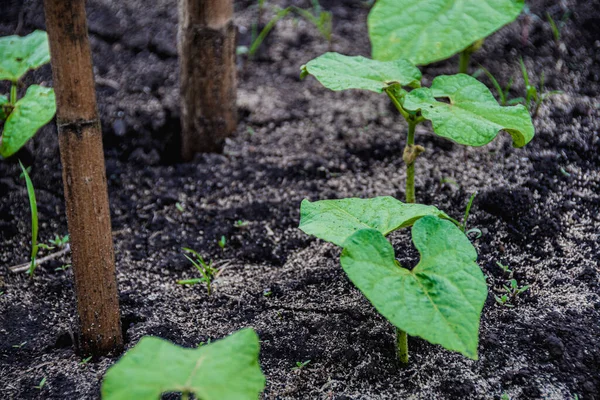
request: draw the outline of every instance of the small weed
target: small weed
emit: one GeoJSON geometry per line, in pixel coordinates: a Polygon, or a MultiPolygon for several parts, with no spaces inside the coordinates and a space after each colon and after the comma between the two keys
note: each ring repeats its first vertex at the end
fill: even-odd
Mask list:
{"type": "Polygon", "coordinates": [[[263,296],[268,297],[270,297],[273,293],[271,289],[269,288],[267,288],[263,290],[263,296]]]}
{"type": "Polygon", "coordinates": [[[510,400],[510,396],[505,392],[503,392],[501,396],[501,400],[510,400]]]}
{"type": "Polygon", "coordinates": [[[87,357],[83,359],[79,363],[79,365],[84,365],[90,362],[91,361],[93,356],[88,356],[90,357],[87,357]]]}
{"type": "Polygon", "coordinates": [[[14,348],[20,349],[26,345],[27,341],[25,341],[19,344],[13,345],[11,346],[14,348]]]}
{"type": "Polygon", "coordinates": [[[519,287],[517,280],[513,278],[508,281],[508,285],[504,285],[502,286],[505,292],[500,296],[494,296],[497,303],[503,306],[511,308],[514,307],[514,303],[516,303],[518,296],[526,291],[530,288],[530,285],[519,287]]]}
{"type": "Polygon", "coordinates": [[[306,360],[308,361],[300,362],[296,362],[296,366],[291,369],[293,371],[299,371],[301,370],[308,365],[311,361],[312,360],[306,360]]]}
{"type": "Polygon", "coordinates": [[[515,101],[520,100],[532,115],[532,119],[536,117],[543,102],[549,98],[550,96],[563,93],[562,91],[545,91],[545,76],[544,72],[541,73],[538,86],[533,85],[530,80],[526,67],[522,58],[521,57],[520,62],[521,71],[525,85],[526,90],[524,98],[513,99],[515,101]]]}
{"type": "Polygon", "coordinates": [[[69,264],[65,264],[60,267],[56,268],[55,271],[63,271],[63,272],[70,268],[73,265],[69,264]]]}
{"type": "Polygon", "coordinates": [[[220,248],[224,251],[226,246],[227,241],[225,236],[223,234],[219,240],[218,239],[218,244],[220,248]]]}
{"type": "Polygon", "coordinates": [[[240,229],[246,228],[249,224],[249,221],[243,220],[238,220],[234,222],[234,227],[240,229]]]}
{"type": "Polygon", "coordinates": [[[208,338],[206,342],[205,341],[201,341],[198,345],[197,347],[199,348],[200,347],[211,344],[212,340],[211,338],[208,338]]]}
{"type": "Polygon", "coordinates": [[[212,292],[211,284],[218,275],[219,271],[218,269],[213,267],[213,263],[211,259],[207,264],[202,256],[194,250],[187,248],[183,248],[184,251],[190,254],[196,258],[194,259],[186,254],[183,255],[196,267],[196,269],[200,272],[202,276],[201,278],[197,278],[184,280],[178,280],[177,283],[181,285],[194,285],[202,282],[206,283],[208,296],[210,296],[212,292]]]}
{"type": "Polygon", "coordinates": [[[185,208],[183,204],[179,202],[178,201],[175,205],[177,210],[181,213],[183,213],[185,209],[185,208]]]}
{"type": "Polygon", "coordinates": [[[505,276],[512,277],[513,271],[509,269],[509,266],[503,264],[498,261],[495,263],[501,268],[505,275],[505,276]]]}
{"type": "Polygon", "coordinates": [[[493,86],[497,93],[499,99],[499,103],[503,106],[509,105],[513,105],[519,103],[519,101],[515,102],[508,100],[508,95],[514,81],[512,77],[507,84],[503,89],[502,87],[492,73],[484,67],[480,66],[481,72],[482,70],[491,82],[493,86]]]}
{"type": "Polygon", "coordinates": [[[61,235],[56,234],[54,239],[51,239],[47,242],[51,243],[49,245],[42,243],[41,243],[37,246],[42,249],[48,250],[52,250],[56,248],[62,249],[63,248],[69,243],[69,239],[70,239],[69,235],[59,236],[61,235]]]}
{"type": "Polygon", "coordinates": [[[45,385],[46,383],[46,379],[47,381],[46,377],[43,377],[39,384],[38,385],[33,388],[35,388],[41,391],[45,385]]]}
{"type": "Polygon", "coordinates": [[[28,273],[32,279],[33,277],[36,266],[36,260],[39,249],[38,242],[38,219],[37,204],[34,187],[29,175],[21,162],[19,161],[26,183],[26,184],[30,206],[31,220],[32,231],[30,265],[28,273]]]}

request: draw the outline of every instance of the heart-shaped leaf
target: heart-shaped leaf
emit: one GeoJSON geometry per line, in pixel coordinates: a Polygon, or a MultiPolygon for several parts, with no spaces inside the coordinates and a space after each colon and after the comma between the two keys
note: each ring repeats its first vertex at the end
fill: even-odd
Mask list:
{"type": "Polygon", "coordinates": [[[406,59],[418,65],[423,65],[448,58],[458,52],[463,50],[475,42],[486,37],[500,28],[516,19],[524,6],[524,0],[377,0],[368,17],[369,34],[372,45],[372,54],[374,59],[383,60],[406,59]]]}
{"type": "Polygon", "coordinates": [[[416,67],[406,60],[397,59],[393,61],[378,61],[359,56],[347,56],[337,53],[330,52],[322,55],[310,61],[302,67],[301,77],[311,74],[324,86],[335,91],[350,89],[362,89],[380,93],[389,86],[396,84],[401,86],[420,87],[421,73],[416,67]]]}
{"type": "Polygon", "coordinates": [[[14,35],[0,38],[0,80],[8,80],[16,82],[27,72],[49,62],[50,57],[47,32],[37,30],[26,36],[22,37],[14,35]]]}
{"type": "Polygon", "coordinates": [[[427,215],[433,215],[445,218],[449,218],[446,214],[435,207],[417,204],[407,204],[389,196],[368,199],[351,198],[336,200],[324,200],[313,202],[304,199],[301,204],[301,219],[299,228],[306,233],[340,246],[352,235],[357,231],[363,229],[374,229],[385,235],[398,229],[410,226],[418,219],[427,215]]]}
{"type": "Polygon", "coordinates": [[[6,158],[14,154],[30,139],[35,135],[38,130],[52,119],[56,111],[55,96],[53,89],[44,87],[37,85],[32,85],[28,88],[24,97],[17,101],[12,111],[5,122],[1,138],[0,149],[0,156],[6,158]]]}
{"type": "Polygon", "coordinates": [[[418,336],[432,343],[441,345],[447,349],[457,351],[470,358],[477,359],[478,334],[480,314],[487,296],[487,288],[484,276],[476,262],[477,254],[467,237],[451,222],[432,216],[425,216],[414,223],[412,230],[413,243],[422,256],[420,262],[412,271],[401,267],[396,262],[393,247],[378,230],[366,229],[358,231],[345,242],[340,263],[350,279],[382,315],[398,328],[413,336],[418,336]]]}
{"type": "Polygon", "coordinates": [[[438,135],[452,140],[458,143],[471,146],[482,146],[492,141],[501,129],[507,132],[512,136],[514,147],[521,147],[527,144],[534,136],[534,127],[529,113],[525,107],[521,105],[509,107],[503,107],[498,104],[490,90],[482,83],[469,75],[458,74],[450,76],[439,76],[434,79],[430,88],[421,88],[413,90],[405,96],[403,106],[406,110],[415,111],[420,110],[423,116],[432,122],[434,132],[438,135]],[[439,101],[439,97],[450,101],[449,102],[439,101]]]}
{"type": "Polygon", "coordinates": [[[102,400],[152,400],[159,399],[162,393],[173,392],[184,392],[195,394],[196,398],[204,400],[232,400],[257,399],[266,384],[258,362],[259,348],[258,335],[251,329],[243,329],[226,338],[197,349],[188,349],[177,346],[163,339],[152,337],[144,337],[134,348],[130,350],[113,366],[107,371],[102,384],[102,400]]]}

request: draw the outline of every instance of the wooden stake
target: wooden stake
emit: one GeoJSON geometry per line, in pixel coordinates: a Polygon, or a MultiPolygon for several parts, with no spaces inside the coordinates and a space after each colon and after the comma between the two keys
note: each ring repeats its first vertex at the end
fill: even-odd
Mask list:
{"type": "Polygon", "coordinates": [[[50,44],[52,72],[57,105],[57,120],[67,218],[72,250],[72,261],[80,326],[80,349],[83,353],[97,355],[122,349],[123,343],[121,328],[106,178],[100,121],[97,112],[91,53],[89,44],[84,0],[44,0],[46,21],[50,44]]]}
{"type": "Polygon", "coordinates": [[[233,23],[233,0],[179,0],[179,32],[178,45],[180,65],[180,84],[182,139],[182,158],[187,161],[197,152],[222,152],[224,140],[235,131],[237,123],[236,96],[235,43],[235,27],[233,23]]]}

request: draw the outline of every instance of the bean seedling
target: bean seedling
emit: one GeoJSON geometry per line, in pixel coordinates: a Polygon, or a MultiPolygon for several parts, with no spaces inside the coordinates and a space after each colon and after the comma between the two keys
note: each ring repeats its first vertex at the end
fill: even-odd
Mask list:
{"type": "Polygon", "coordinates": [[[304,232],[342,247],[341,264],[348,277],[382,315],[397,327],[397,352],[401,363],[408,363],[408,351],[407,334],[417,336],[476,360],[480,314],[487,296],[487,287],[484,276],[476,262],[477,252],[463,232],[458,228],[460,224],[435,207],[416,204],[405,204],[391,197],[380,197],[371,199],[358,199],[324,200],[311,203],[307,200],[302,201],[300,228],[304,232]],[[420,262],[411,270],[403,267],[396,259],[392,245],[384,237],[395,230],[412,226],[412,240],[421,256],[420,262]]]}
{"type": "Polygon", "coordinates": [[[461,51],[459,73],[466,73],[471,54],[479,49],[486,37],[517,18],[524,6],[524,0],[378,0],[370,11],[368,19],[369,34],[372,46],[372,57],[385,62],[401,58],[406,59],[417,65],[424,65],[446,59],[461,51]]]}
{"type": "Polygon", "coordinates": [[[201,278],[197,278],[182,280],[178,280],[177,283],[181,285],[193,285],[204,282],[206,284],[207,290],[208,295],[210,296],[212,292],[212,288],[211,285],[213,281],[219,274],[219,270],[213,266],[213,262],[211,259],[207,264],[204,259],[200,254],[193,250],[188,248],[183,248],[184,251],[192,255],[195,259],[192,258],[186,254],[183,255],[196,267],[196,269],[200,272],[202,276],[201,278]]]}
{"type": "Polygon", "coordinates": [[[25,37],[9,36],[0,38],[0,80],[7,80],[11,82],[10,95],[0,95],[0,121],[4,121],[4,127],[0,137],[0,158],[6,158],[12,156],[34,136],[38,130],[52,119],[56,111],[55,98],[53,89],[37,85],[30,85],[22,99],[18,99],[18,88],[20,79],[29,71],[37,68],[49,62],[50,58],[47,34],[43,31],[37,30],[25,37]]]}
{"type": "Polygon", "coordinates": [[[406,202],[415,203],[415,161],[424,150],[423,146],[415,145],[415,132],[417,125],[427,120],[431,121],[434,133],[457,143],[470,146],[482,146],[492,141],[502,129],[511,135],[514,147],[522,147],[534,137],[534,129],[531,117],[524,106],[503,107],[499,105],[490,91],[485,85],[469,75],[461,74],[447,76],[443,75],[434,78],[430,88],[421,87],[421,72],[408,61],[400,59],[393,61],[377,61],[358,56],[352,57],[330,52],[313,59],[301,68],[301,78],[311,74],[326,88],[336,91],[351,89],[359,89],[386,94],[408,124],[408,132],[403,157],[407,169],[406,188],[406,202]]]}
{"type": "Polygon", "coordinates": [[[196,399],[209,400],[217,400],[228,399],[245,400],[257,399],[265,386],[265,378],[261,371],[258,360],[260,346],[258,337],[254,331],[248,328],[236,332],[225,338],[195,349],[186,349],[156,337],[144,337],[114,365],[107,370],[102,383],[101,392],[103,400],[158,399],[163,393],[180,392],[182,400],[188,400],[192,393],[196,399]]]}

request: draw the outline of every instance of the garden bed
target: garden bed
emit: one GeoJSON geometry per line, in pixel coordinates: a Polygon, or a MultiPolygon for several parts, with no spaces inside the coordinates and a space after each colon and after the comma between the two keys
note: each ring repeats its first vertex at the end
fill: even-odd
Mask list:
{"type": "MultiPolygon", "coordinates": [[[[481,322],[478,362],[410,337],[411,365],[403,368],[395,361],[394,329],[353,286],[339,266],[339,249],[298,231],[300,200],[391,195],[402,199],[405,178],[402,157],[406,126],[385,97],[363,92],[329,92],[312,78],[299,81],[300,66],[329,48],[312,25],[287,19],[279,23],[256,59],[239,65],[238,102],[240,118],[237,134],[228,141],[223,155],[199,155],[192,163],[173,164],[178,147],[179,123],[175,1],[160,0],[150,8],[145,1],[89,1],[88,14],[104,139],[122,317],[127,348],[146,335],[156,335],[187,347],[220,338],[242,327],[253,326],[262,340],[260,362],[267,379],[264,399],[490,399],[506,393],[513,399],[600,399],[600,95],[600,10],[588,1],[565,1],[572,14],[562,32],[561,45],[555,43],[545,13],[562,16],[562,9],[552,1],[528,1],[531,13],[493,35],[473,58],[473,70],[481,63],[503,83],[514,77],[513,96],[524,91],[517,58],[522,55],[535,81],[544,70],[548,89],[564,91],[545,102],[535,123],[537,136],[523,149],[514,149],[505,133],[487,147],[466,149],[432,135],[427,126],[418,128],[416,141],[427,149],[417,162],[417,199],[460,219],[470,195],[477,191],[469,225],[481,229],[482,237],[473,240],[490,287],[481,322]],[[224,268],[210,298],[202,286],[183,287],[175,281],[195,276],[193,266],[183,257],[181,247],[191,247],[224,268]],[[531,285],[512,308],[499,306],[494,299],[507,279],[497,262],[508,265],[520,285],[531,285]],[[297,362],[309,361],[302,370],[292,371],[297,362]],[[222,235],[227,239],[224,251],[216,243],[222,235]],[[248,221],[247,227],[235,227],[237,220],[248,221]]],[[[4,399],[50,398],[77,399],[99,398],[100,379],[119,354],[82,364],[73,344],[76,314],[71,271],[56,271],[67,259],[41,265],[33,281],[7,268],[28,260],[30,233],[29,208],[25,186],[15,159],[0,162],[0,302],[0,389],[4,399]],[[41,391],[34,387],[46,376],[47,382],[41,391]]],[[[51,123],[18,156],[32,166],[31,175],[37,193],[42,241],[67,232],[56,129],[51,123]]],[[[368,8],[359,0],[321,1],[334,15],[334,51],[369,56],[366,20],[368,8]]],[[[44,27],[41,1],[12,2],[0,18],[0,35],[13,34],[19,23],[22,34],[44,27]]],[[[252,1],[235,3],[241,43],[257,13],[252,1]]],[[[408,231],[391,235],[399,261],[413,266],[419,257],[415,249],[406,247],[408,231]]],[[[426,83],[436,74],[456,72],[457,58],[422,68],[426,83]]],[[[48,65],[30,75],[31,82],[52,81],[48,65]]]]}

